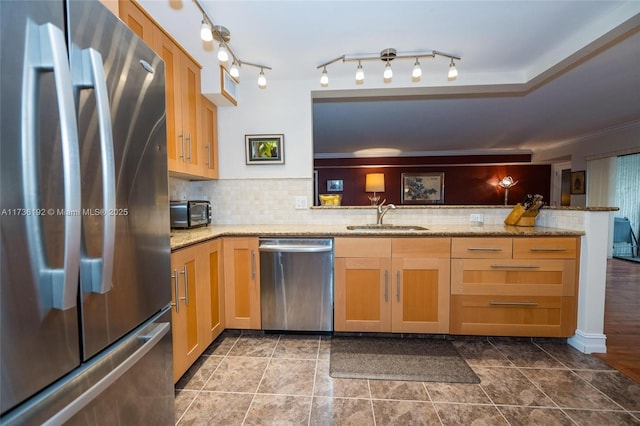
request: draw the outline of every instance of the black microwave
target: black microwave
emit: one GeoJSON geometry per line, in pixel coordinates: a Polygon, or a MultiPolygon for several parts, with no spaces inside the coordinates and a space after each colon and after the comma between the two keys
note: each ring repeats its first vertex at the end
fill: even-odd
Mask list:
{"type": "Polygon", "coordinates": [[[205,226],[211,223],[211,205],[209,201],[190,200],[192,201],[170,201],[170,216],[171,228],[178,229],[187,229],[201,226],[205,226]]]}

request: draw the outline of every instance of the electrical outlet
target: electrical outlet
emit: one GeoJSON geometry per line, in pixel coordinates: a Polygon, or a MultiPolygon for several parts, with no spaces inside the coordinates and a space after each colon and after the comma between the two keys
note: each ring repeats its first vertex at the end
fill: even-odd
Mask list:
{"type": "Polygon", "coordinates": [[[480,224],[484,223],[484,215],[482,214],[470,214],[470,222],[474,223],[478,223],[480,224]]]}
{"type": "Polygon", "coordinates": [[[306,196],[296,196],[295,199],[295,209],[307,209],[308,207],[308,200],[306,196]]]}

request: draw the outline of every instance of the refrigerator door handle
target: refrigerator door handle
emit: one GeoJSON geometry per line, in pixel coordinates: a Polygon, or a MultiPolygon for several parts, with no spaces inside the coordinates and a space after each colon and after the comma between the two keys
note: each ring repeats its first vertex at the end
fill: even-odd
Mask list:
{"type": "Polygon", "coordinates": [[[135,338],[143,344],[108,374],[53,416],[43,423],[43,425],[53,426],[62,424],[70,419],[76,414],[90,403],[129,370],[137,364],[149,351],[153,349],[170,330],[170,324],[166,322],[153,324],[141,331],[135,338]]]}
{"type": "Polygon", "coordinates": [[[41,305],[47,306],[47,294],[51,299],[51,304],[54,309],[67,310],[76,306],[81,238],[80,162],[77,125],[71,78],[64,35],[60,29],[50,23],[38,25],[29,20],[23,72],[22,102],[22,149],[23,191],[25,198],[25,212],[32,212],[25,216],[27,239],[32,265],[40,287],[41,305]],[[38,154],[36,137],[38,130],[36,113],[39,94],[38,74],[53,71],[55,88],[57,95],[60,126],[64,190],[64,211],[55,211],[51,208],[38,209],[39,203],[38,154]],[[64,258],[62,268],[53,268],[49,266],[43,243],[43,229],[40,217],[44,215],[64,215],[64,258]]]}
{"type": "Polygon", "coordinates": [[[79,60],[71,61],[75,66],[73,72],[74,86],[80,90],[87,89],[94,89],[99,128],[103,189],[103,209],[92,210],[90,214],[100,214],[103,220],[102,257],[97,258],[82,257],[81,262],[81,279],[83,283],[83,288],[90,288],[92,293],[104,294],[111,290],[114,259],[116,224],[116,201],[115,162],[110,107],[107,90],[102,57],[100,53],[94,49],[88,48],[79,52],[79,60]]]}

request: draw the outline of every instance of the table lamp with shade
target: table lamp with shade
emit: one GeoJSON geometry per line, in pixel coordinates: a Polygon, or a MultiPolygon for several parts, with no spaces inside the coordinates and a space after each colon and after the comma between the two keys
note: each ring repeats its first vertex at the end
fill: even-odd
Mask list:
{"type": "Polygon", "coordinates": [[[374,196],[368,196],[369,200],[371,201],[371,205],[377,205],[380,197],[375,194],[378,192],[385,192],[384,173],[371,173],[366,175],[365,192],[372,192],[374,196]]]}

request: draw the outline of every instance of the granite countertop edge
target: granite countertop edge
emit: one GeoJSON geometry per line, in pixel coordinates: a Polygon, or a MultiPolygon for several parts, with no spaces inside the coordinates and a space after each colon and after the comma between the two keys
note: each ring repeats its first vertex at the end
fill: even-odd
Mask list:
{"type": "Polygon", "coordinates": [[[521,227],[502,225],[428,225],[426,230],[348,230],[346,225],[214,225],[186,230],[172,230],[170,240],[171,250],[173,251],[220,237],[344,237],[348,236],[357,237],[470,237],[547,236],[580,236],[585,235],[585,231],[580,231],[539,226],[531,227],[521,227]]]}

